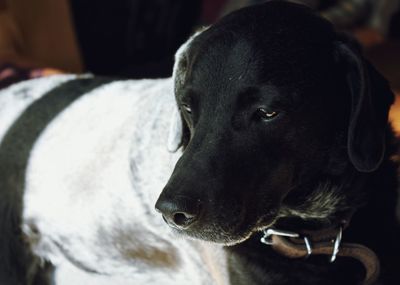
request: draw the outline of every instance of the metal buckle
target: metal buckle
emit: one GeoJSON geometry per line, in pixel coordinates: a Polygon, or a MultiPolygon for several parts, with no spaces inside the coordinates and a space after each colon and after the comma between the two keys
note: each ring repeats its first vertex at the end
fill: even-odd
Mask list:
{"type": "MultiPolygon", "coordinates": [[[[263,243],[269,245],[273,245],[272,241],[271,236],[274,235],[295,238],[301,238],[300,234],[293,232],[289,231],[285,231],[272,228],[268,228],[268,229],[263,230],[264,236],[259,240],[263,243]]],[[[334,242],[333,251],[330,260],[331,264],[332,263],[336,260],[337,255],[339,251],[342,238],[342,233],[343,229],[341,226],[337,235],[334,242]]],[[[307,256],[305,257],[309,257],[312,253],[312,248],[311,243],[308,237],[304,236],[303,236],[305,247],[306,245],[307,252],[307,256]]]]}
{"type": "MultiPolygon", "coordinates": [[[[273,245],[271,237],[273,235],[288,237],[296,238],[300,238],[300,234],[294,232],[279,230],[273,228],[269,228],[264,230],[263,229],[264,236],[259,240],[263,243],[269,245],[273,245]]],[[[303,236],[304,241],[307,251],[307,256],[305,257],[309,257],[312,253],[312,249],[310,240],[305,236],[303,236]]]]}
{"type": "Polygon", "coordinates": [[[337,255],[339,251],[340,246],[342,238],[342,226],[341,228],[340,226],[339,231],[334,242],[334,246],[330,261],[332,264],[336,259],[337,255]]]}

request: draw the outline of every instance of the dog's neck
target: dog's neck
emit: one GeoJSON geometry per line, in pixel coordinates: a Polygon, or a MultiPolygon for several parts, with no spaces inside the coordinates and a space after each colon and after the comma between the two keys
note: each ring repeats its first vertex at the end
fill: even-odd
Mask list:
{"type": "Polygon", "coordinates": [[[301,184],[288,195],[282,203],[278,216],[277,225],[294,230],[317,230],[321,228],[325,228],[342,223],[344,217],[366,204],[368,197],[368,191],[365,191],[368,181],[367,176],[358,173],[350,167],[347,167],[344,175],[338,176],[326,175],[322,175],[317,179],[311,180],[306,183],[301,184]]]}
{"type": "Polygon", "coordinates": [[[311,230],[301,230],[298,232],[285,231],[274,228],[269,228],[263,231],[264,235],[260,241],[265,244],[271,246],[273,250],[281,255],[290,259],[308,258],[314,255],[320,255],[329,256],[331,263],[336,261],[337,257],[343,257],[350,258],[362,264],[365,271],[365,275],[362,282],[363,285],[370,285],[375,283],[379,277],[380,271],[380,263],[379,259],[374,251],[364,245],[353,243],[342,243],[343,232],[349,225],[354,212],[353,209],[341,214],[336,216],[339,217],[338,222],[334,223],[329,227],[325,227],[321,229],[311,230]]]}
{"type": "MultiPolygon", "coordinates": [[[[344,200],[327,195],[335,201],[326,204],[321,203],[321,199],[317,199],[320,204],[311,211],[306,207],[287,207],[274,226],[278,228],[296,232],[301,232],[305,230],[320,230],[340,224],[344,216],[354,211],[351,220],[343,234],[343,241],[360,244],[369,248],[378,255],[385,274],[390,282],[382,284],[393,284],[396,269],[394,265],[399,263],[397,259],[400,254],[400,229],[395,217],[397,179],[396,165],[388,158],[376,172],[368,174],[356,173],[330,184],[317,183],[314,185],[324,185],[321,189],[327,193],[333,189],[327,186],[341,187],[340,191],[346,194],[344,200]],[[309,214],[322,211],[325,216],[314,216],[309,214]],[[354,197],[362,197],[355,201],[354,197]]],[[[231,254],[231,263],[235,266],[231,268],[233,284],[260,284],[250,275],[259,272],[258,278],[263,278],[267,276],[275,276],[276,280],[269,280],[270,284],[293,284],[282,281],[293,278],[293,282],[299,278],[308,284],[308,277],[303,273],[309,271],[314,272],[313,268],[318,267],[318,276],[314,276],[316,285],[331,280],[331,284],[357,284],[365,275],[363,266],[359,263],[352,260],[340,258],[333,264],[329,263],[329,257],[314,257],[304,260],[290,260],[276,252],[269,246],[263,244],[259,241],[262,236],[256,234],[253,238],[241,244],[227,249],[231,254]],[[246,278],[236,274],[238,266],[243,268],[243,272],[250,272],[246,278]],[[353,278],[341,279],[340,275],[345,276],[353,276],[353,278]],[[349,274],[342,274],[345,270],[349,274]],[[261,274],[264,269],[265,275],[261,274]]]]}

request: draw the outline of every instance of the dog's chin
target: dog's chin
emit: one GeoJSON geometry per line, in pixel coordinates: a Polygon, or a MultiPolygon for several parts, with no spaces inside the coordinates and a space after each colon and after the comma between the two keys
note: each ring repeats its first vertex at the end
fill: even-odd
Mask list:
{"type": "Polygon", "coordinates": [[[245,223],[235,228],[227,229],[224,225],[214,224],[209,224],[193,229],[182,230],[173,228],[175,232],[181,235],[195,239],[218,244],[225,246],[233,246],[241,243],[249,239],[253,234],[261,231],[266,228],[271,227],[275,222],[278,216],[275,215],[271,216],[266,216],[253,223],[245,223]]]}

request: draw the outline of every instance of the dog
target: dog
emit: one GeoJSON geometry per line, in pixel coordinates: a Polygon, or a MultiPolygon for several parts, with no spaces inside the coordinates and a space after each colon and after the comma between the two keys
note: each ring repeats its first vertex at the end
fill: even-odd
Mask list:
{"type": "Polygon", "coordinates": [[[4,284],[330,284],[399,284],[398,268],[400,229],[395,213],[398,188],[396,154],[396,143],[387,118],[393,95],[387,82],[362,56],[360,50],[348,37],[336,32],[330,24],[305,7],[291,3],[272,1],[233,12],[214,25],[197,32],[178,50],[172,78],[151,80],[119,80],[87,76],[62,75],[19,83],[0,92],[1,119],[0,172],[1,193],[0,282],[4,284]]]}

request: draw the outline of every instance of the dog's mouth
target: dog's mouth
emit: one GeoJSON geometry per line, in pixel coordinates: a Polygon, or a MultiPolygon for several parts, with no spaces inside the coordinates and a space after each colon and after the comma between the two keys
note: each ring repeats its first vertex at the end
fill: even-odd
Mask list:
{"type": "Polygon", "coordinates": [[[232,246],[243,242],[250,238],[254,234],[272,226],[276,222],[278,215],[278,210],[272,210],[262,216],[252,220],[244,216],[238,217],[235,219],[230,220],[218,219],[214,219],[210,221],[199,221],[192,226],[186,229],[178,228],[170,225],[176,233],[196,239],[219,244],[226,246],[232,246]]]}
{"type": "Polygon", "coordinates": [[[248,239],[254,234],[272,226],[276,222],[281,206],[281,200],[271,195],[258,198],[254,196],[250,198],[224,195],[210,199],[194,199],[189,196],[181,196],[175,194],[172,198],[163,192],[160,196],[155,205],[155,209],[161,214],[165,222],[177,233],[181,235],[200,240],[229,246],[241,243],[248,239]]]}

